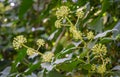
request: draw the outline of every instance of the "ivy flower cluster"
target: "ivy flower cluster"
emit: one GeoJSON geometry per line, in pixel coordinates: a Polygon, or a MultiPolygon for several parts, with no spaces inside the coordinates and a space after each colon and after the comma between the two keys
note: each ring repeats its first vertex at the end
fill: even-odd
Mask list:
{"type": "Polygon", "coordinates": [[[64,18],[69,15],[70,11],[69,7],[65,6],[61,6],[60,8],[57,8],[56,15],[58,19],[63,18],[64,18]]]}
{"type": "Polygon", "coordinates": [[[100,55],[98,54],[106,55],[107,51],[107,49],[105,45],[99,44],[95,44],[97,45],[93,46],[92,50],[93,52],[93,54],[100,55]]]}
{"type": "Polygon", "coordinates": [[[60,20],[56,20],[55,23],[55,27],[57,28],[61,28],[61,20],[59,19],[60,20]]]}
{"type": "Polygon", "coordinates": [[[106,69],[106,65],[104,64],[100,65],[97,67],[97,72],[101,74],[105,73],[106,69]]]}
{"type": "Polygon", "coordinates": [[[100,44],[96,44],[95,47],[94,45],[92,49],[93,53],[97,59],[98,56],[101,60],[102,62],[103,63],[98,65],[100,66],[95,66],[93,67],[97,70],[93,70],[100,74],[102,74],[106,72],[106,66],[109,61],[110,63],[110,59],[108,58],[104,58],[105,54],[106,56],[107,50],[106,46],[99,43],[100,44]]]}
{"type": "Polygon", "coordinates": [[[71,26],[70,29],[69,29],[72,34],[74,39],[79,40],[77,39],[82,40],[82,33],[81,32],[77,30],[75,26],[71,26]]]}
{"type": "Polygon", "coordinates": [[[91,31],[87,33],[87,37],[89,41],[90,40],[94,38],[94,35],[92,31],[91,31]]]}
{"type": "Polygon", "coordinates": [[[45,42],[43,39],[38,39],[36,42],[36,43],[39,47],[44,46],[45,42]]]}
{"type": "Polygon", "coordinates": [[[82,18],[84,16],[84,12],[83,11],[78,9],[76,12],[76,15],[78,18],[82,18]]]}
{"type": "Polygon", "coordinates": [[[47,52],[41,57],[43,58],[43,62],[50,62],[52,58],[54,55],[52,52],[47,52]]]}
{"type": "Polygon", "coordinates": [[[39,48],[45,45],[45,41],[42,39],[38,39],[36,42],[37,46],[38,44],[38,49],[36,50],[33,48],[27,46],[24,44],[28,41],[27,40],[23,35],[18,35],[20,36],[16,36],[13,41],[13,46],[15,49],[19,49],[19,48],[23,47],[27,48],[27,51],[26,52],[29,57],[32,58],[38,55],[41,55],[43,60],[43,62],[50,62],[52,58],[54,55],[55,54],[51,52],[47,52],[44,54],[38,51],[39,48]]]}
{"type": "Polygon", "coordinates": [[[34,50],[36,49],[30,48],[27,49],[27,54],[28,56],[32,56],[36,54],[37,56],[38,53],[34,50]]]}
{"type": "Polygon", "coordinates": [[[27,39],[22,35],[18,35],[20,36],[15,37],[13,41],[13,46],[16,50],[17,49],[21,48],[23,44],[27,42],[27,39]]]}

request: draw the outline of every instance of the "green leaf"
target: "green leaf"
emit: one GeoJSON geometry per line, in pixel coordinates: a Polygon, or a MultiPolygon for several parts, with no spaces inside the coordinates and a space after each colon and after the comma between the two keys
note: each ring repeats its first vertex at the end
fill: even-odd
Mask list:
{"type": "Polygon", "coordinates": [[[90,70],[91,68],[91,64],[83,64],[81,67],[86,70],[90,70]]]}
{"type": "Polygon", "coordinates": [[[48,77],[65,77],[65,76],[54,70],[52,71],[51,71],[45,76],[48,77]]]}
{"type": "Polygon", "coordinates": [[[59,64],[69,60],[72,58],[61,58],[63,59],[58,59],[53,63],[58,64],[59,64]]]}
{"type": "Polygon", "coordinates": [[[33,1],[34,0],[28,0],[30,1],[26,0],[22,0],[22,2],[19,9],[19,18],[22,19],[24,15],[28,10],[28,9],[32,7],[33,1]]]}
{"type": "Polygon", "coordinates": [[[64,54],[68,54],[72,52],[71,50],[76,49],[76,47],[74,47],[67,49],[65,51],[65,49],[61,51],[61,52],[57,54],[57,57],[60,57],[66,55],[64,54]]]}
{"type": "Polygon", "coordinates": [[[102,13],[104,13],[110,6],[110,2],[111,4],[110,0],[103,0],[102,7],[102,13]]]}
{"type": "Polygon", "coordinates": [[[113,31],[117,31],[117,29],[111,29],[113,30],[108,30],[102,33],[97,34],[94,38],[95,39],[106,36],[107,34],[108,33],[113,31]]]}
{"type": "Polygon", "coordinates": [[[102,39],[101,38],[100,43],[108,43],[114,40],[113,38],[106,37],[102,39]]]}
{"type": "Polygon", "coordinates": [[[32,73],[32,72],[40,67],[40,62],[41,64],[40,60],[39,62],[32,64],[25,72],[25,74],[29,74],[32,73]]]}
{"type": "Polygon", "coordinates": [[[44,63],[41,63],[41,67],[47,70],[47,71],[51,71],[54,67],[54,65],[50,63],[46,63],[48,62],[44,63]]]}
{"type": "Polygon", "coordinates": [[[101,16],[98,17],[92,21],[89,25],[89,28],[95,30],[95,32],[102,32],[103,28],[103,21],[101,16]]]}
{"type": "Polygon", "coordinates": [[[113,29],[116,29],[118,31],[113,31],[113,35],[114,39],[119,33],[120,35],[120,21],[118,21],[118,22],[113,29]]]}
{"type": "Polygon", "coordinates": [[[14,62],[13,63],[11,68],[11,72],[17,72],[17,68],[16,70],[18,63],[19,65],[19,61],[20,63],[23,59],[24,57],[25,59],[26,53],[26,49],[23,48],[23,49],[18,50],[18,54],[14,62]]]}
{"type": "Polygon", "coordinates": [[[81,52],[79,56],[81,57],[79,58],[83,58],[87,55],[88,51],[86,50],[84,51],[82,53],[81,52]]]}

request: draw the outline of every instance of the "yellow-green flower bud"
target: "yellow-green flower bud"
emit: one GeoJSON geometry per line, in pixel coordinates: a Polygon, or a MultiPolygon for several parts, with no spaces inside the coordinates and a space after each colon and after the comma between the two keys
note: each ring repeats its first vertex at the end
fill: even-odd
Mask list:
{"type": "Polygon", "coordinates": [[[94,64],[92,64],[91,69],[93,71],[97,70],[96,69],[96,65],[94,64]]]}
{"type": "Polygon", "coordinates": [[[77,10],[76,12],[76,16],[80,18],[82,18],[84,16],[84,12],[81,10],[77,10]]]}
{"type": "Polygon", "coordinates": [[[102,64],[104,65],[99,65],[97,68],[97,72],[101,74],[105,73],[106,69],[106,65],[102,64]]]}
{"type": "Polygon", "coordinates": [[[61,21],[60,20],[56,20],[55,23],[55,27],[57,28],[61,28],[61,21]]]}
{"type": "Polygon", "coordinates": [[[54,55],[52,52],[45,52],[47,53],[43,54],[42,59],[43,57],[43,62],[50,62],[52,58],[54,55]]]}
{"type": "Polygon", "coordinates": [[[93,46],[92,50],[94,55],[95,54],[99,54],[106,55],[107,51],[107,49],[105,45],[100,44],[96,44],[97,45],[93,46]]]}
{"type": "Polygon", "coordinates": [[[78,40],[79,38],[81,41],[82,37],[82,34],[79,30],[78,32],[75,26],[71,26],[70,29],[71,34],[72,33],[74,39],[78,40]]]}
{"type": "Polygon", "coordinates": [[[27,39],[22,35],[18,35],[20,36],[15,37],[13,41],[13,47],[16,49],[18,49],[22,47],[22,43],[23,44],[27,42],[27,39]]]}
{"type": "Polygon", "coordinates": [[[61,6],[61,7],[57,9],[56,14],[57,18],[62,18],[66,16],[68,16],[69,12],[70,14],[70,9],[66,6],[61,6]]]}
{"type": "Polygon", "coordinates": [[[94,38],[94,35],[92,31],[91,31],[87,33],[87,36],[88,40],[89,40],[94,38]]]}
{"type": "Polygon", "coordinates": [[[38,39],[36,42],[36,43],[39,47],[44,46],[45,42],[43,39],[38,39]]]}
{"type": "Polygon", "coordinates": [[[35,51],[33,48],[28,48],[27,51],[27,55],[31,56],[37,53],[35,51]]]}

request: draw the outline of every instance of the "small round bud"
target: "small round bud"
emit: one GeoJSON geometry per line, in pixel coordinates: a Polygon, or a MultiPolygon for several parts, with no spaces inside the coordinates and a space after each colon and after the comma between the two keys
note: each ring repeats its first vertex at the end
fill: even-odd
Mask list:
{"type": "Polygon", "coordinates": [[[97,72],[101,74],[105,73],[106,69],[106,65],[103,64],[103,65],[98,66],[97,68],[97,72]]]}
{"type": "Polygon", "coordinates": [[[91,31],[87,33],[87,36],[88,40],[95,38],[94,37],[93,32],[91,31]]]}
{"type": "Polygon", "coordinates": [[[81,10],[77,10],[76,12],[76,16],[80,18],[82,18],[84,16],[84,12],[81,10]]]}
{"type": "Polygon", "coordinates": [[[36,43],[39,47],[44,46],[45,42],[43,39],[38,39],[36,42],[36,43]]]}
{"type": "Polygon", "coordinates": [[[93,71],[97,70],[96,69],[96,65],[94,64],[92,64],[91,69],[93,71]]]}
{"type": "Polygon", "coordinates": [[[82,37],[82,33],[81,32],[77,30],[75,26],[71,26],[70,29],[69,29],[72,34],[74,39],[78,40],[79,38],[81,41],[82,37]]]}
{"type": "Polygon", "coordinates": [[[27,51],[27,55],[31,56],[37,53],[35,51],[33,48],[28,48],[27,51]]]}
{"type": "Polygon", "coordinates": [[[43,62],[50,62],[52,58],[54,55],[52,52],[45,52],[47,53],[43,54],[42,59],[43,57],[43,62]]]}
{"type": "Polygon", "coordinates": [[[55,27],[57,28],[61,28],[61,21],[60,20],[56,20],[55,23],[55,27]]]}

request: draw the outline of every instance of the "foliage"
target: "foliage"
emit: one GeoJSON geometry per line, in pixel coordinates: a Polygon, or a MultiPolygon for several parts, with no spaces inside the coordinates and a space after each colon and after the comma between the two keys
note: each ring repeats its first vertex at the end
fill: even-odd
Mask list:
{"type": "Polygon", "coordinates": [[[119,54],[120,48],[120,7],[120,0],[97,0],[99,1],[93,0],[61,0],[55,1],[57,0],[31,0],[27,1],[25,0],[1,0],[0,5],[0,33],[0,73],[1,77],[8,77],[6,76],[14,77],[18,76],[23,77],[76,77],[108,77],[112,76],[113,77],[120,76],[120,65],[119,67],[120,62],[120,58],[119,54]]]}

